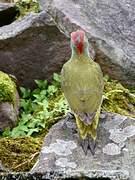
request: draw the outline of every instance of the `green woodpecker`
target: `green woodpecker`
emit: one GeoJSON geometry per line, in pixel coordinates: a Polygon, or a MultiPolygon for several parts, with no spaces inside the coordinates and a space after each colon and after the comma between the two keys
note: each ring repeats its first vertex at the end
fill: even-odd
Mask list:
{"type": "Polygon", "coordinates": [[[84,31],[80,30],[75,31],[77,32],[72,32],[71,35],[71,44],[72,54],[70,60],[65,63],[62,69],[61,73],[61,77],[62,81],[61,85],[64,95],[67,100],[72,111],[75,117],[77,126],[79,130],[80,136],[82,140],[82,145],[85,153],[87,154],[87,150],[90,149],[93,155],[95,151],[95,142],[97,135],[97,128],[99,121],[100,112],[102,101],[103,88],[104,86],[103,79],[103,75],[100,66],[95,62],[91,59],[89,52],[89,43],[84,31]]]}

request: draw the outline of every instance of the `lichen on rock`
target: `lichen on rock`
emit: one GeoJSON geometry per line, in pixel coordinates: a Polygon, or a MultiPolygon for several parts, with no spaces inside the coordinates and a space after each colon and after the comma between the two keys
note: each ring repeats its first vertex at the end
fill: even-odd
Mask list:
{"type": "Polygon", "coordinates": [[[58,166],[64,168],[68,167],[72,168],[76,168],[76,166],[77,166],[75,162],[71,162],[66,158],[61,158],[57,159],[55,163],[57,167],[58,166]]]}
{"type": "Polygon", "coordinates": [[[120,144],[118,143],[123,143],[124,142],[130,137],[134,136],[135,134],[135,126],[129,125],[131,126],[128,126],[122,129],[111,129],[109,130],[110,134],[109,138],[114,142],[120,144]]]}
{"type": "Polygon", "coordinates": [[[50,153],[54,153],[53,152],[58,155],[61,156],[67,156],[71,154],[72,154],[72,150],[76,148],[77,146],[75,142],[73,141],[68,141],[67,139],[67,141],[59,139],[58,140],[57,138],[56,143],[49,144],[51,145],[48,147],[44,147],[41,152],[46,154],[50,153]]]}
{"type": "Polygon", "coordinates": [[[114,156],[115,155],[119,155],[121,152],[121,148],[117,145],[113,143],[110,143],[106,145],[103,149],[103,153],[105,154],[114,156]]]}

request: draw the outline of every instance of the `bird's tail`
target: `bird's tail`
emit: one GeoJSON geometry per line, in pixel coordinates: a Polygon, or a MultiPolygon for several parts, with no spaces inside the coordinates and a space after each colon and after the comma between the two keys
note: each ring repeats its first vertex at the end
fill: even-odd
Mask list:
{"type": "Polygon", "coordinates": [[[96,112],[96,113],[80,113],[76,112],[78,113],[75,112],[74,114],[76,121],[77,126],[79,130],[81,138],[84,139],[88,136],[92,136],[91,137],[95,142],[97,135],[97,130],[96,132],[99,122],[101,107],[102,101],[98,108],[96,112]],[[87,114],[87,116],[85,115],[87,114]]]}
{"type": "Polygon", "coordinates": [[[99,119],[101,106],[100,106],[91,122],[91,124],[86,125],[88,124],[84,123],[82,119],[80,119],[80,117],[75,114],[76,123],[79,130],[80,135],[82,139],[82,143],[83,149],[85,153],[86,154],[87,154],[87,150],[90,149],[91,153],[94,155],[95,152],[96,142],[95,143],[97,136],[97,128],[99,123],[99,119]]]}
{"type": "Polygon", "coordinates": [[[86,139],[87,136],[91,136],[93,140],[96,140],[97,135],[96,131],[98,123],[94,121],[89,125],[87,125],[84,123],[83,122],[80,118],[81,117],[79,117],[76,115],[75,114],[76,123],[79,130],[80,135],[82,139],[86,139]]]}

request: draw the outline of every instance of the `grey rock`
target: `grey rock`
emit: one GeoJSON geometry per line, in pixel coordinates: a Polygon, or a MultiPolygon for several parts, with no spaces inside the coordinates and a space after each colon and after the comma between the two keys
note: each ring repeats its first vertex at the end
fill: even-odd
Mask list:
{"type": "Polygon", "coordinates": [[[98,129],[98,134],[96,150],[94,156],[89,151],[86,156],[81,146],[80,139],[75,122],[75,120],[70,118],[68,120],[67,118],[63,119],[53,126],[44,140],[40,155],[38,160],[32,169],[30,173],[39,173],[43,174],[46,172],[50,172],[52,171],[57,172],[61,172],[64,176],[68,178],[77,177],[79,178],[83,176],[88,178],[109,178],[112,180],[134,180],[135,170],[135,119],[126,117],[121,115],[112,113],[102,112],[100,119],[100,123],[98,129]],[[121,136],[125,137],[120,139],[120,130],[121,132],[121,136]],[[115,136],[115,139],[111,138],[115,136]]]}
{"type": "Polygon", "coordinates": [[[34,80],[37,79],[46,79],[50,80],[52,76],[53,72],[59,72],[63,64],[68,58],[70,54],[70,48],[69,43],[65,35],[61,33],[55,25],[51,18],[45,13],[41,12],[42,13],[31,13],[26,16],[20,20],[18,20],[9,25],[0,28],[0,69],[5,72],[16,76],[20,85],[23,86],[32,87],[35,85],[34,80]]]}
{"type": "Polygon", "coordinates": [[[0,1],[0,27],[6,25],[10,24],[11,23],[15,20],[16,16],[18,13],[18,11],[15,5],[15,3],[1,3],[0,1]]]}
{"type": "Polygon", "coordinates": [[[7,10],[9,8],[15,7],[15,3],[6,3],[0,2],[0,12],[4,10],[7,10]]]}
{"type": "Polygon", "coordinates": [[[0,173],[0,179],[3,180],[27,180],[25,179],[30,180],[57,180],[64,179],[64,176],[59,172],[47,172],[43,174],[37,173],[29,173],[21,172],[15,173],[11,172],[13,173],[0,173]]]}
{"type": "Polygon", "coordinates": [[[48,13],[53,19],[60,30],[68,36],[73,31],[80,28],[85,30],[92,44],[96,51],[96,60],[101,66],[104,72],[109,74],[112,77],[120,81],[129,86],[135,86],[135,25],[135,0],[118,0],[114,1],[110,0],[65,0],[64,1],[60,0],[40,0],[40,5],[41,9],[48,12],[48,13]]]}
{"type": "Polygon", "coordinates": [[[19,112],[19,96],[17,91],[16,94],[16,102],[14,106],[12,103],[8,102],[1,102],[0,105],[0,131],[2,131],[6,128],[14,127],[16,124],[17,119],[19,112]]]}
{"type": "Polygon", "coordinates": [[[13,3],[15,1],[13,0],[1,0],[2,3],[13,3]]]}

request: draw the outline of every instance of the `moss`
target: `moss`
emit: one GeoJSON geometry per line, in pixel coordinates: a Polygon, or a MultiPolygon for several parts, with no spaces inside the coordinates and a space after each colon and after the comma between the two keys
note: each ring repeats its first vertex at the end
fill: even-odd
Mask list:
{"type": "Polygon", "coordinates": [[[106,76],[104,79],[105,79],[104,96],[105,98],[102,105],[102,109],[109,112],[120,113],[118,114],[124,115],[135,118],[135,93],[128,89],[123,86],[118,81],[110,79],[110,78],[106,76]]]}
{"type": "Polygon", "coordinates": [[[14,0],[14,1],[16,4],[17,9],[19,12],[19,14],[17,18],[21,18],[22,17],[30,12],[33,12],[38,13],[39,11],[39,4],[37,0],[14,0]]]}
{"type": "Polygon", "coordinates": [[[5,167],[6,167],[13,171],[28,171],[32,168],[36,161],[41,148],[42,142],[43,142],[43,138],[41,137],[33,138],[35,137],[26,137],[24,138],[14,138],[16,139],[10,138],[0,138],[0,158],[5,167]]]}
{"type": "Polygon", "coordinates": [[[1,71],[0,72],[0,102],[12,102],[10,103],[15,104],[16,100],[16,86],[15,84],[9,76],[5,73],[1,71]]]}

